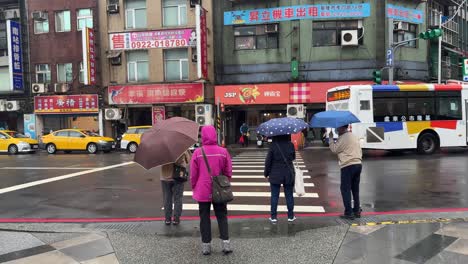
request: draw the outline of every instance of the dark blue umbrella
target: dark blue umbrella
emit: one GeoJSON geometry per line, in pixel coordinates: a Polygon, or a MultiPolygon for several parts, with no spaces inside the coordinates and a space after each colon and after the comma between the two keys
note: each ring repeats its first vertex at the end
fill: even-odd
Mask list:
{"type": "Polygon", "coordinates": [[[348,111],[337,111],[332,110],[328,111],[320,112],[314,115],[310,123],[310,127],[327,128],[336,128],[340,127],[354,123],[359,123],[360,121],[354,114],[348,111]]]}
{"type": "Polygon", "coordinates": [[[261,124],[257,129],[257,133],[265,136],[270,137],[284,135],[288,135],[297,133],[307,128],[308,127],[307,123],[300,119],[294,118],[286,117],[284,118],[278,118],[272,119],[266,122],[261,124]]]}

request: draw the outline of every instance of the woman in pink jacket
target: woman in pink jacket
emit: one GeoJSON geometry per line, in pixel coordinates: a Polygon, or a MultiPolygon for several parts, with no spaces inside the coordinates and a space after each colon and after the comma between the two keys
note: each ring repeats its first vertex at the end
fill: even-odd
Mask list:
{"type": "MultiPolygon", "coordinates": [[[[191,164],[191,183],[193,191],[193,198],[199,203],[200,229],[202,240],[202,252],[205,256],[211,254],[211,229],[210,210],[212,202],[212,181],[211,176],[215,177],[222,174],[230,178],[232,177],[232,165],[230,155],[226,149],[218,146],[216,130],[213,126],[206,126],[201,129],[202,146],[195,151],[192,157],[191,164]],[[205,152],[212,174],[210,175],[204,160],[202,149],[205,152]]],[[[222,240],[222,250],[224,254],[228,254],[232,252],[230,246],[227,215],[227,204],[213,204],[214,209],[218,224],[220,236],[222,240]]]]}

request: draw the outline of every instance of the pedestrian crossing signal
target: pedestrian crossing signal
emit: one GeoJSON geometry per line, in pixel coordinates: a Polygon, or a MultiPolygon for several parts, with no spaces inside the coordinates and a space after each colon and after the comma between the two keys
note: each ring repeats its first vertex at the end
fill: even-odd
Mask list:
{"type": "Polygon", "coordinates": [[[379,84],[379,85],[382,84],[382,76],[381,71],[378,70],[374,70],[373,73],[373,79],[374,83],[379,84]]]}

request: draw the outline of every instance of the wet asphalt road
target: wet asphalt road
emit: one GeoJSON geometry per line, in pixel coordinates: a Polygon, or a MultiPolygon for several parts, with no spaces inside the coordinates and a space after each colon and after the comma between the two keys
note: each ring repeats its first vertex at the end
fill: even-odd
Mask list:
{"type": "MultiPolygon", "coordinates": [[[[147,172],[138,165],[132,164],[98,171],[94,169],[132,161],[133,156],[126,153],[117,153],[91,155],[80,153],[48,155],[44,153],[12,156],[0,154],[0,218],[116,218],[139,217],[159,217],[163,216],[161,191],[158,168],[147,172]],[[25,184],[42,180],[52,179],[59,176],[70,176],[68,178],[21,189],[25,184]],[[10,187],[21,188],[15,191],[10,187]]],[[[366,152],[361,182],[361,200],[364,211],[387,211],[421,209],[455,208],[468,207],[468,151],[461,149],[456,149],[429,156],[420,156],[411,152],[396,154],[380,151],[370,151],[366,152]]],[[[339,189],[340,177],[336,157],[324,148],[303,151],[302,156],[311,178],[306,181],[315,186],[306,188],[307,192],[316,194],[318,197],[296,199],[296,206],[304,206],[306,211],[312,206],[323,209],[325,213],[343,212],[339,189]]],[[[249,206],[269,206],[269,197],[237,197],[234,203],[249,206]]],[[[268,186],[247,186],[234,186],[234,191],[243,192],[269,192],[268,186]]],[[[184,207],[192,209],[184,210],[184,216],[194,216],[198,213],[190,196],[186,194],[184,198],[184,207]]],[[[232,210],[229,215],[266,214],[269,212],[243,207],[238,210],[232,210]]],[[[264,178],[235,180],[248,183],[255,182],[265,182],[264,178]]],[[[248,155],[261,156],[265,152],[249,151],[248,155]]],[[[186,184],[186,191],[190,191],[189,184],[186,184]]],[[[284,205],[284,199],[280,199],[280,205],[284,205]]],[[[253,174],[241,172],[246,175],[253,174]]]]}

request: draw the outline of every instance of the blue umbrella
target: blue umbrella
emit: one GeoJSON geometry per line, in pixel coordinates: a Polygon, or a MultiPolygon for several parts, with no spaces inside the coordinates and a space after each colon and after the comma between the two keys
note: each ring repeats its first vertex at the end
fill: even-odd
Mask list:
{"type": "Polygon", "coordinates": [[[310,127],[331,128],[336,128],[340,127],[354,123],[359,123],[360,121],[354,114],[348,111],[337,111],[332,110],[328,111],[320,112],[314,115],[310,123],[310,127]]]}
{"type": "Polygon", "coordinates": [[[297,133],[307,128],[308,127],[307,123],[300,119],[294,118],[286,117],[284,118],[278,118],[272,119],[266,122],[261,124],[257,129],[257,133],[265,136],[270,137],[284,135],[288,135],[297,133]]]}

